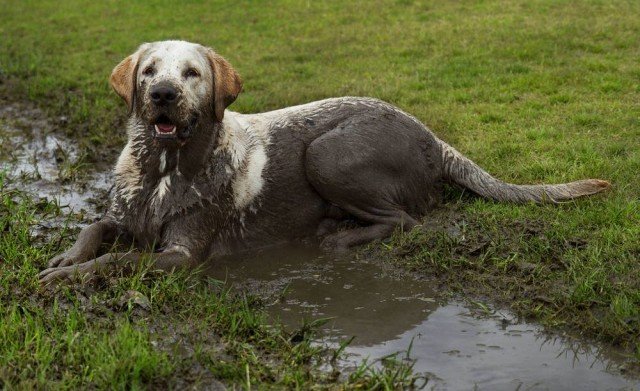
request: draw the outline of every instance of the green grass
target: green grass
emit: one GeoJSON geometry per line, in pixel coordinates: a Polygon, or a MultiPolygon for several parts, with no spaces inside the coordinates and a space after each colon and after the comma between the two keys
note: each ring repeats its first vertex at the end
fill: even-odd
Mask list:
{"type": "MultiPolygon", "coordinates": [[[[503,205],[464,197],[450,209],[449,220],[438,215],[426,219],[470,228],[464,237],[418,231],[393,239],[385,255],[409,266],[437,274],[453,289],[491,297],[552,326],[568,326],[585,334],[633,348],[640,336],[640,179],[640,99],[640,40],[640,2],[634,1],[507,1],[441,2],[405,1],[335,2],[282,1],[266,4],[244,1],[208,3],[184,2],[177,6],[163,1],[90,3],[75,1],[3,2],[0,25],[0,75],[13,99],[31,99],[53,115],[69,117],[68,134],[76,137],[88,155],[114,161],[113,152],[122,146],[125,108],[106,83],[112,67],[144,41],[179,38],[211,45],[233,63],[245,80],[245,90],[231,108],[245,112],[263,111],[331,96],[360,95],[384,98],[418,117],[444,139],[498,177],[518,183],[562,182],[587,177],[609,179],[614,188],[606,194],[556,207],[503,205]],[[521,226],[535,223],[535,236],[521,226]],[[482,244],[478,249],[469,249],[471,242],[482,244]]],[[[2,266],[4,289],[17,280],[35,290],[34,276],[48,255],[61,249],[67,242],[51,243],[44,249],[32,249],[25,231],[22,237],[2,235],[1,255],[12,267],[2,266]]],[[[148,382],[144,365],[154,365],[170,374],[176,368],[154,349],[149,349],[139,367],[127,367],[124,383],[148,382]]],[[[111,354],[128,355],[122,339],[142,338],[147,331],[114,323],[118,332],[94,336],[115,348],[111,354]]],[[[3,297],[3,316],[19,316],[13,307],[29,300],[3,297]]],[[[97,368],[63,367],[73,379],[86,379],[97,368]]],[[[216,372],[242,383],[243,367],[223,368],[216,372]]],[[[177,301],[185,294],[160,282],[155,293],[173,292],[177,301]]],[[[33,372],[16,378],[36,379],[43,375],[33,372]]],[[[45,355],[65,356],[60,350],[45,355]]],[[[452,191],[450,201],[461,194],[452,191]]],[[[22,203],[25,214],[31,205],[22,203]]]]}

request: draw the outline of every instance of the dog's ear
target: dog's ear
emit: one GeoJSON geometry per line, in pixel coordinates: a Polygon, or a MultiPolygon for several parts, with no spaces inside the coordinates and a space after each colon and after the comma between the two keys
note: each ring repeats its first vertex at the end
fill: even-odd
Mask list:
{"type": "Polygon", "coordinates": [[[130,114],[133,109],[136,86],[136,77],[138,66],[138,61],[142,50],[145,45],[142,45],[136,52],[128,56],[115,67],[112,72],[110,78],[110,84],[115,91],[126,103],[130,114]]]}
{"type": "Polygon", "coordinates": [[[240,76],[226,59],[216,53],[211,48],[206,48],[207,54],[213,76],[213,107],[215,116],[217,121],[222,121],[226,107],[233,103],[242,89],[242,81],[240,76]]]}

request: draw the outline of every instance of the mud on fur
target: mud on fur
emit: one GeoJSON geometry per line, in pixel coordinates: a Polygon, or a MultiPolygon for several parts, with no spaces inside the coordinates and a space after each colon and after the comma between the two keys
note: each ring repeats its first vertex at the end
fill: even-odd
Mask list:
{"type": "Polygon", "coordinates": [[[241,114],[226,110],[242,90],[242,80],[229,63],[211,49],[184,41],[162,41],[143,45],[114,69],[111,78],[112,87],[126,102],[129,110],[128,141],[118,160],[115,171],[116,189],[110,209],[104,219],[82,230],[72,248],[51,260],[48,268],[39,274],[41,283],[47,285],[78,276],[89,280],[98,269],[117,267],[131,271],[142,259],[142,252],[110,253],[98,256],[100,246],[117,238],[135,243],[140,251],[155,250],[152,256],[153,267],[160,269],[191,268],[209,259],[243,250],[314,237],[320,238],[325,249],[338,252],[390,235],[397,226],[408,230],[419,224],[417,219],[440,203],[443,183],[448,182],[467,188],[483,197],[503,202],[559,202],[597,193],[610,187],[607,181],[591,179],[556,185],[514,185],[498,180],[438,138],[416,118],[385,102],[370,98],[346,97],[334,98],[259,114],[241,114]],[[362,224],[358,227],[338,232],[336,228],[343,219],[355,219],[362,224]]]}

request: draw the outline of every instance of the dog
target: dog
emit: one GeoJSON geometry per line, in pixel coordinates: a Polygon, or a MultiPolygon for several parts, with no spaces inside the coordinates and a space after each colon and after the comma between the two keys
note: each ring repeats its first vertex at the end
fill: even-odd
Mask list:
{"type": "Polygon", "coordinates": [[[98,254],[101,245],[130,237],[137,249],[150,251],[152,269],[193,268],[205,261],[245,250],[314,237],[320,238],[324,249],[340,252],[388,236],[398,227],[408,231],[419,224],[419,218],[440,203],[443,183],[457,184],[483,197],[502,202],[558,202],[600,192],[610,186],[607,181],[592,179],[554,185],[516,185],[499,181],[437,137],[420,121],[390,104],[372,98],[350,97],[333,98],[259,114],[242,114],[226,110],[242,90],[242,80],[230,63],[210,48],[183,41],[166,41],[144,44],[114,68],[109,83],[128,106],[127,142],[115,165],[115,190],[106,217],[82,229],[73,247],[50,260],[49,267],[38,275],[44,286],[77,276],[89,277],[102,267],[116,267],[131,271],[141,262],[144,252],[98,254]],[[359,227],[336,231],[338,224],[347,218],[359,222],[359,227]]]}

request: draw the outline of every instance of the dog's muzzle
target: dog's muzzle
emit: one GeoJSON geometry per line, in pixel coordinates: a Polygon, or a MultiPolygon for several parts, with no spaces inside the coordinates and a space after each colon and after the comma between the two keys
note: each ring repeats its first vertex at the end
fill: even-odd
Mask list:
{"type": "Polygon", "coordinates": [[[150,125],[151,131],[155,139],[161,141],[170,142],[176,139],[180,144],[190,137],[197,123],[198,118],[197,114],[187,115],[180,109],[181,103],[181,92],[178,87],[167,81],[162,81],[150,87],[148,94],[150,105],[150,111],[151,116],[150,125]]]}

